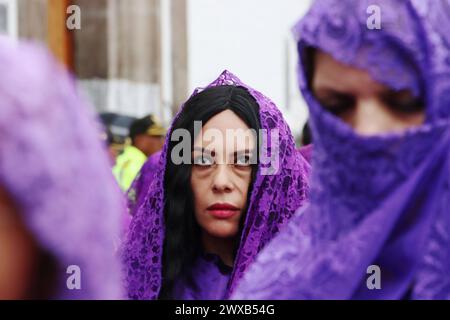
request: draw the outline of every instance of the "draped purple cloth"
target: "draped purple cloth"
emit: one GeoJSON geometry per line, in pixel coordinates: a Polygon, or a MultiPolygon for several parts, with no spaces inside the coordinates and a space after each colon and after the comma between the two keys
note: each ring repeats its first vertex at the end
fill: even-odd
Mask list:
{"type": "Polygon", "coordinates": [[[242,299],[450,299],[450,122],[450,3],[446,1],[423,0],[413,1],[389,1],[316,0],[308,14],[294,27],[300,58],[299,78],[301,90],[309,106],[314,143],[311,184],[310,204],[297,212],[288,225],[263,251],[247,273],[233,298],[242,299]],[[331,54],[338,61],[367,70],[373,78],[395,89],[409,89],[425,98],[426,120],[422,126],[400,133],[366,137],[359,136],[348,126],[322,108],[312,95],[307,79],[304,49],[310,45],[331,54]],[[378,5],[381,10],[381,30],[372,30],[366,27],[368,5],[378,5]],[[370,290],[366,282],[373,271],[367,272],[370,265],[380,266],[381,289],[370,290]]]}
{"type": "Polygon", "coordinates": [[[313,147],[312,143],[311,145],[307,145],[300,148],[298,151],[301,157],[302,157],[307,161],[305,162],[309,165],[311,164],[313,148],[313,147]]]}
{"type": "Polygon", "coordinates": [[[0,137],[0,183],[16,204],[25,224],[41,249],[51,254],[58,264],[56,291],[52,299],[117,299],[123,297],[119,262],[115,255],[119,238],[119,221],[121,212],[125,209],[125,203],[111,173],[108,157],[100,138],[100,127],[94,116],[77,94],[74,82],[44,49],[28,43],[14,43],[0,36],[0,137]],[[66,281],[70,275],[66,271],[70,265],[79,266],[81,273],[81,290],[69,290],[66,281]]]}
{"type": "Polygon", "coordinates": [[[204,254],[197,258],[194,264],[188,273],[182,275],[176,282],[173,292],[173,298],[177,300],[220,300],[224,299],[227,292],[228,283],[232,272],[232,268],[224,264],[217,255],[209,254],[204,254]]]}
{"type": "Polygon", "coordinates": [[[135,179],[127,192],[129,214],[133,217],[140,206],[141,206],[144,201],[147,194],[148,188],[151,184],[157,168],[161,154],[161,152],[157,152],[150,156],[145,163],[141,169],[138,175],[135,179]]]}
{"type": "MultiPolygon", "coordinates": [[[[263,133],[262,146],[269,152],[278,152],[279,158],[278,167],[275,171],[270,172],[271,163],[260,163],[253,187],[239,247],[232,272],[224,296],[229,296],[249,265],[263,246],[277,233],[279,229],[305,201],[308,192],[307,181],[309,166],[305,165],[305,160],[298,156],[293,137],[288,126],[275,104],[259,92],[242,83],[239,79],[228,71],[224,71],[209,87],[228,85],[242,86],[248,89],[259,105],[261,127],[270,131],[277,128],[279,135],[279,140],[268,139],[263,133]]],[[[144,203],[140,206],[132,220],[128,237],[124,249],[126,283],[129,299],[154,299],[158,297],[161,284],[161,265],[164,230],[163,212],[164,208],[164,193],[163,184],[165,165],[167,160],[168,137],[165,143],[157,169],[148,189],[148,193],[144,203]]],[[[203,89],[199,88],[194,91],[193,96],[203,89]]],[[[176,118],[184,111],[182,106],[176,118]]],[[[171,128],[166,136],[170,137],[171,128]]]]}

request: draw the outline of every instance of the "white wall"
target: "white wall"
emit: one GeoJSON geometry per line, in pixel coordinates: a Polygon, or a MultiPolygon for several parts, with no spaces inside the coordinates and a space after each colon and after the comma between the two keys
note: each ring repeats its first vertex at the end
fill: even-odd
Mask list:
{"type": "Polygon", "coordinates": [[[18,35],[18,19],[17,4],[17,0],[0,0],[0,20],[1,18],[0,34],[9,36],[16,39],[18,35]]]}
{"type": "Polygon", "coordinates": [[[297,61],[295,46],[291,33],[291,28],[309,7],[312,0],[188,0],[188,43],[189,61],[188,65],[189,75],[188,83],[190,92],[197,86],[204,86],[212,81],[225,69],[235,73],[241,80],[262,92],[273,100],[282,111],[295,134],[299,134],[307,116],[306,106],[300,96],[295,75],[295,69],[297,61]]]}

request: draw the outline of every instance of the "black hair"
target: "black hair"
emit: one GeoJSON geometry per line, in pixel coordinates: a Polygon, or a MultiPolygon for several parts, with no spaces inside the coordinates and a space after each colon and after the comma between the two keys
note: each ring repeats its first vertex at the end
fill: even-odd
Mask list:
{"type": "Polygon", "coordinates": [[[307,46],[309,47],[304,48],[304,53],[303,57],[302,66],[306,75],[306,80],[309,88],[312,90],[313,79],[314,75],[315,63],[315,58],[317,51],[317,49],[311,46],[307,46]]]}
{"type": "MultiPolygon", "coordinates": [[[[163,250],[162,273],[162,285],[159,299],[171,299],[171,292],[176,279],[192,264],[200,252],[201,248],[200,236],[201,232],[194,215],[193,194],[190,186],[191,170],[191,164],[174,164],[170,159],[170,155],[176,142],[169,141],[164,181],[165,199],[164,216],[166,229],[163,250]]],[[[191,147],[194,140],[194,121],[202,121],[202,125],[218,113],[227,110],[231,110],[251,128],[259,132],[260,127],[259,112],[259,105],[246,88],[240,86],[226,85],[208,88],[194,96],[187,101],[183,110],[173,125],[173,130],[181,128],[188,130],[191,136],[191,147]]],[[[256,175],[256,164],[252,169],[252,176],[248,194],[250,195],[256,175]]],[[[240,227],[241,231],[244,219],[242,216],[240,227]]],[[[246,212],[250,197],[248,195],[246,212]]],[[[257,150],[259,150],[259,142],[257,142],[257,150]]]]}
{"type": "Polygon", "coordinates": [[[307,145],[312,144],[312,135],[311,130],[309,124],[309,122],[306,122],[302,130],[302,134],[301,139],[302,146],[306,146],[307,145]]]}
{"type": "Polygon", "coordinates": [[[133,145],[135,144],[135,140],[136,136],[143,134],[145,134],[149,128],[153,126],[155,124],[153,120],[151,115],[149,115],[142,118],[134,120],[131,124],[130,127],[129,132],[129,136],[131,139],[133,145]]]}
{"type": "Polygon", "coordinates": [[[105,128],[105,142],[108,147],[112,145],[114,142],[114,136],[110,128],[106,127],[105,128]]]}

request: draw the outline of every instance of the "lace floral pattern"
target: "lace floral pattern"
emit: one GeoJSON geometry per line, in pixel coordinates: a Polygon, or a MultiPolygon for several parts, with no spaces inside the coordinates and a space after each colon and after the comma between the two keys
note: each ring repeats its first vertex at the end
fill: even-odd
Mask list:
{"type": "Polygon", "coordinates": [[[234,297],[241,299],[401,299],[410,291],[412,298],[450,298],[450,261],[448,252],[450,236],[449,212],[450,148],[449,100],[450,94],[450,51],[447,30],[450,26],[449,1],[351,1],[317,0],[307,15],[294,28],[300,56],[299,80],[301,90],[309,105],[314,143],[310,197],[310,204],[295,215],[284,232],[280,233],[262,252],[255,263],[248,271],[234,297]],[[427,121],[421,126],[402,133],[368,137],[358,136],[345,124],[323,109],[314,98],[307,83],[305,48],[311,46],[329,52],[336,60],[365,69],[376,79],[396,89],[409,89],[423,96],[426,105],[427,121]],[[385,278],[381,290],[368,290],[366,286],[366,268],[373,263],[379,265],[385,278]],[[368,4],[380,5],[382,15],[382,30],[369,30],[366,25],[368,4]]]}
{"type": "MultiPolygon", "coordinates": [[[[268,130],[274,128],[279,130],[279,142],[277,146],[263,135],[263,140],[269,151],[278,148],[279,154],[279,169],[271,175],[261,175],[261,170],[269,168],[270,164],[259,164],[257,175],[254,184],[234,268],[231,275],[226,296],[233,290],[247,268],[261,249],[304,202],[308,194],[307,181],[309,166],[302,157],[298,156],[293,137],[278,108],[266,97],[257,91],[245,85],[235,76],[226,70],[209,86],[233,85],[246,87],[259,104],[261,128],[268,130]]],[[[167,142],[163,149],[159,164],[153,180],[148,188],[148,193],[144,202],[139,208],[131,224],[130,234],[125,245],[124,256],[126,272],[126,282],[129,298],[134,299],[154,299],[158,297],[161,284],[161,265],[164,230],[163,212],[164,194],[163,181],[165,164],[167,160],[167,142]]],[[[196,94],[203,89],[196,89],[192,95],[196,94]]],[[[183,112],[182,107],[177,117],[183,112]]],[[[168,137],[172,133],[169,129],[168,137]]]]}

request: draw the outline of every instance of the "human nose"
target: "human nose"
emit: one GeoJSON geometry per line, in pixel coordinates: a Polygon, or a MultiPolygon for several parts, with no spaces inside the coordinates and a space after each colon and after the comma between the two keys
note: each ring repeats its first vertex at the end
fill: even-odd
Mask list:
{"type": "Polygon", "coordinates": [[[221,193],[226,192],[231,192],[233,189],[233,183],[232,183],[230,174],[228,166],[225,164],[218,164],[215,169],[212,188],[213,188],[213,192],[221,193]]]}
{"type": "Polygon", "coordinates": [[[365,99],[360,99],[355,106],[354,112],[350,115],[351,119],[348,121],[357,133],[361,135],[368,136],[375,135],[387,132],[395,128],[395,124],[393,122],[392,116],[389,111],[387,106],[377,99],[373,98],[369,98],[365,99]]]}

